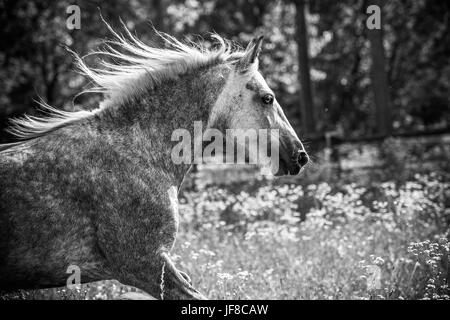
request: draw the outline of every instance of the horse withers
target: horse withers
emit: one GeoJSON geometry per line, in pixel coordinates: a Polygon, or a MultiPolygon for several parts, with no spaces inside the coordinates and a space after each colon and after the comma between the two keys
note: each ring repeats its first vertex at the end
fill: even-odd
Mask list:
{"type": "Polygon", "coordinates": [[[194,121],[201,121],[204,129],[215,128],[223,133],[228,129],[278,129],[279,164],[275,173],[279,175],[297,174],[309,159],[302,144],[286,118],[274,95],[257,69],[262,37],[254,39],[245,50],[232,50],[231,45],[216,35],[217,48],[209,49],[184,44],[167,35],[161,35],[170,49],[158,48],[146,45],[127,32],[125,36],[113,32],[116,37],[115,43],[121,50],[111,47],[99,53],[114,58],[116,63],[104,60],[100,69],[91,69],[77,56],[79,67],[97,86],[91,90],[104,92],[105,100],[93,111],[66,112],[44,105],[50,115],[41,118],[28,116],[15,120],[11,130],[21,141],[0,146],[0,288],[4,290],[23,288],[42,288],[66,285],[68,265],[77,265],[80,270],[83,283],[114,278],[122,283],[140,288],[155,297],[169,299],[200,299],[205,298],[190,283],[189,277],[175,268],[168,254],[174,244],[178,227],[177,191],[190,167],[189,163],[174,164],[170,157],[174,144],[170,136],[175,129],[184,128],[193,134],[194,121]]]}

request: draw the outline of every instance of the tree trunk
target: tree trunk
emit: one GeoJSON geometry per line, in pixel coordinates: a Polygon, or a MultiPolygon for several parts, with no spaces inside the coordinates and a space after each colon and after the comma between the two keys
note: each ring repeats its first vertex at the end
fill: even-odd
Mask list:
{"type": "Polygon", "coordinates": [[[154,13],[152,17],[154,27],[159,31],[163,31],[163,32],[167,31],[166,29],[165,22],[164,18],[166,14],[166,7],[167,5],[164,0],[154,0],[153,3],[153,7],[154,13]]]}
{"type": "Polygon", "coordinates": [[[314,133],[316,129],[315,126],[315,115],[313,102],[312,98],[309,60],[308,47],[308,39],[307,28],[305,18],[305,0],[295,0],[296,12],[297,33],[296,38],[298,50],[298,61],[299,65],[298,76],[301,88],[299,96],[302,121],[302,131],[309,135],[314,133]]]}
{"type": "MultiPolygon", "coordinates": [[[[391,121],[388,80],[386,68],[386,62],[383,41],[383,27],[381,24],[381,29],[376,29],[368,30],[368,37],[370,42],[372,63],[371,74],[372,87],[374,96],[376,111],[377,130],[380,135],[385,136],[389,135],[391,132],[391,121]]],[[[372,0],[371,4],[377,5],[382,9],[382,1],[378,0],[372,0]]]]}

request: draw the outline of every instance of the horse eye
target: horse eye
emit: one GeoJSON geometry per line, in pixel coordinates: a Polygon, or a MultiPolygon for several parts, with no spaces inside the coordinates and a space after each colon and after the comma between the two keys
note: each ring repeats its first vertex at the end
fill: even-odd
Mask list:
{"type": "Polygon", "coordinates": [[[271,94],[267,94],[263,96],[262,97],[261,99],[263,103],[267,105],[271,105],[273,103],[274,99],[274,98],[271,94]]]}

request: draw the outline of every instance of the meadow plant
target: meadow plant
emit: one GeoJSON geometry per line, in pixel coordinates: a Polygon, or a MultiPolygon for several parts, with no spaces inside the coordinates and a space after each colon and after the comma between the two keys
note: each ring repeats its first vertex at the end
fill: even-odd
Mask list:
{"type": "MultiPolygon", "coordinates": [[[[428,174],[417,174],[411,179],[402,183],[395,181],[373,182],[369,185],[350,184],[336,185],[325,183],[310,184],[303,186],[295,183],[279,184],[267,180],[259,186],[239,189],[205,186],[201,191],[185,190],[180,199],[180,223],[179,238],[170,256],[178,267],[192,276],[193,284],[210,298],[223,299],[450,299],[449,283],[450,277],[450,219],[448,174],[435,172],[428,174]],[[300,205],[307,202],[308,206],[300,205]]],[[[123,293],[138,290],[113,281],[102,281],[85,285],[75,290],[63,288],[49,290],[23,291],[1,297],[12,299],[42,298],[47,299],[114,299],[123,293]]]]}
{"type": "Polygon", "coordinates": [[[195,285],[212,298],[295,299],[449,299],[449,222],[448,193],[449,185],[443,175],[435,174],[417,175],[413,179],[400,185],[395,182],[385,182],[367,187],[351,183],[336,188],[326,183],[312,184],[305,187],[291,184],[282,186],[265,185],[252,192],[241,191],[237,193],[217,187],[208,187],[202,192],[185,192],[181,201],[181,236],[175,251],[181,268],[192,274],[195,285]],[[380,269],[379,288],[373,288],[367,283],[374,265],[380,269]],[[314,197],[313,205],[305,212],[300,212],[297,203],[308,197],[314,197]],[[303,221],[299,218],[303,215],[307,218],[303,221]]]}

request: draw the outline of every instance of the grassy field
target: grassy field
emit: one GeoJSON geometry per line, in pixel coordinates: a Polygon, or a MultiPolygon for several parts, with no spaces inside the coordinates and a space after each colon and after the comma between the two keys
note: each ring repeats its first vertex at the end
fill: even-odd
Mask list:
{"type": "MultiPolygon", "coordinates": [[[[177,266],[191,276],[195,287],[208,297],[214,299],[449,299],[450,263],[450,179],[448,164],[448,153],[440,154],[438,163],[427,157],[428,164],[416,162],[435,153],[434,148],[417,157],[408,152],[399,152],[399,143],[395,142],[390,147],[399,156],[389,159],[389,165],[376,170],[367,170],[357,174],[353,172],[336,177],[325,163],[316,166],[307,175],[292,179],[266,179],[261,177],[233,183],[229,181],[197,186],[195,182],[180,195],[180,231],[172,256],[177,266]]],[[[128,290],[115,282],[108,281],[90,285],[79,291],[61,290],[16,293],[3,298],[111,299],[128,290]]],[[[207,171],[198,173],[204,177],[207,171]]]]}
{"type": "Polygon", "coordinates": [[[450,212],[448,208],[449,186],[439,174],[417,175],[413,179],[397,186],[394,182],[385,182],[366,187],[353,184],[333,186],[326,183],[310,184],[306,187],[298,185],[262,186],[251,193],[242,191],[237,194],[217,187],[211,187],[201,192],[186,192],[181,202],[183,215],[181,232],[173,256],[181,269],[191,274],[195,285],[210,298],[230,299],[449,299],[449,266],[450,246],[448,239],[450,212]],[[305,202],[309,204],[305,220],[301,222],[305,202]]]}
{"type": "Polygon", "coordinates": [[[192,275],[194,284],[210,298],[225,299],[449,299],[450,269],[450,177],[448,168],[449,146],[445,141],[426,146],[416,140],[405,141],[392,138],[377,148],[378,155],[366,157],[375,149],[364,152],[350,146],[349,158],[343,161],[357,167],[358,156],[361,163],[382,163],[377,169],[351,170],[337,177],[325,161],[320,161],[305,175],[296,179],[257,180],[232,184],[225,182],[220,186],[208,186],[198,191],[186,191],[181,198],[182,225],[180,235],[173,255],[181,269],[192,275]]]}

